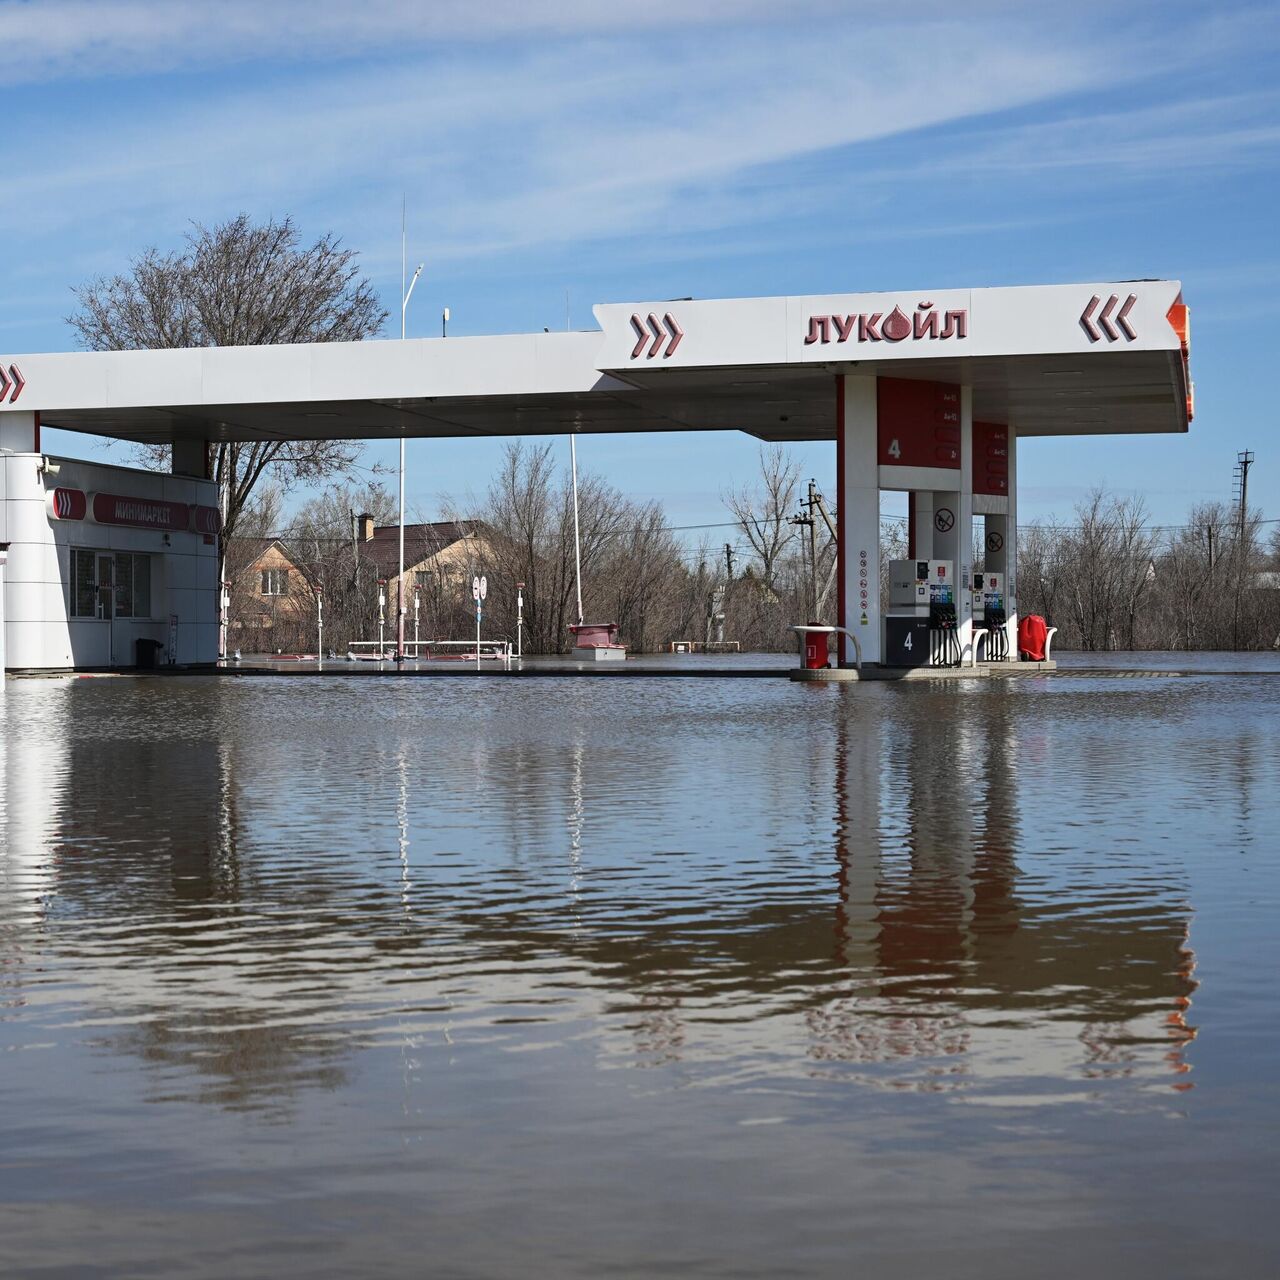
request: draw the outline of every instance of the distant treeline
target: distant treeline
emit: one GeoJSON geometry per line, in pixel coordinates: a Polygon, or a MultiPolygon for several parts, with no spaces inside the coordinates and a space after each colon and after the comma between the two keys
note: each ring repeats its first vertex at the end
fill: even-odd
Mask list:
{"type": "MultiPolygon", "coordinates": [[[[634,502],[597,475],[579,475],[579,506],[584,612],[588,621],[615,621],[634,652],[659,651],[674,641],[736,641],[744,651],[792,651],[792,624],[807,620],[835,621],[834,545],[825,518],[801,482],[798,464],[778,447],[762,448],[757,482],[723,495],[731,523],[690,547],[657,502],[634,502]]],[[[1177,527],[1151,525],[1142,500],[1096,491],[1076,507],[1069,522],[1032,523],[1019,528],[1017,596],[1021,614],[1039,613],[1059,629],[1056,647],[1083,649],[1261,649],[1280,644],[1280,536],[1254,512],[1244,522],[1228,503],[1201,504],[1177,527]]],[[[423,635],[463,638],[474,632],[471,574],[489,576],[485,636],[516,637],[516,582],[524,582],[524,649],[530,653],[561,653],[572,644],[567,625],[576,620],[571,486],[553,444],[511,443],[483,498],[468,509],[448,510],[445,517],[475,530],[462,562],[418,576],[423,635]]],[[[349,642],[378,637],[378,583],[352,537],[351,514],[368,512],[380,526],[395,523],[395,505],[384,485],[334,486],[282,522],[280,493],[266,489],[247,511],[226,553],[232,617],[242,622],[230,645],[308,651],[315,647],[315,610],[300,601],[323,592],[326,647],[343,651],[349,642]],[[247,570],[272,538],[278,538],[301,578],[290,608],[273,607],[269,630],[264,630],[263,602],[247,570]]],[[[890,520],[882,532],[882,559],[905,557],[906,525],[890,520]]],[[[411,534],[405,563],[417,564],[434,549],[415,545],[411,534]]],[[[394,585],[386,609],[388,634],[394,634],[394,585]]],[[[974,568],[982,568],[981,538],[975,538],[974,568]]]]}

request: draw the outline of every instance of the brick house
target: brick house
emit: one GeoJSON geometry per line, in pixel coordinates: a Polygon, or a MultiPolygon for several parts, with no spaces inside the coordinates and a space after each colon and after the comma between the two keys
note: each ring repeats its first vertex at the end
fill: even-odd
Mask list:
{"type": "Polygon", "coordinates": [[[229,652],[313,652],[316,644],[316,598],[308,575],[291,556],[287,547],[279,539],[234,539],[228,554],[226,569],[230,590],[226,647],[229,652]]]}

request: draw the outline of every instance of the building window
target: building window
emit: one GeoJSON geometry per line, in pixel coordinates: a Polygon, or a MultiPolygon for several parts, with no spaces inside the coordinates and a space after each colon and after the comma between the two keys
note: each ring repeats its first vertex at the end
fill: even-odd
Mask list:
{"type": "Polygon", "coordinates": [[[285,568],[269,568],[261,571],[261,584],[260,593],[264,596],[285,596],[289,594],[289,570],[285,568]]]}
{"type": "Polygon", "coordinates": [[[151,618],[151,555],[124,552],[113,553],[83,548],[72,548],[70,567],[70,616],[77,618],[151,618]]]}
{"type": "Polygon", "coordinates": [[[95,565],[95,552],[88,549],[72,548],[71,553],[71,606],[70,613],[71,617],[97,618],[97,589],[95,565]]]}
{"type": "Polygon", "coordinates": [[[151,557],[145,554],[117,553],[115,557],[115,616],[123,618],[151,618],[151,557]]]}

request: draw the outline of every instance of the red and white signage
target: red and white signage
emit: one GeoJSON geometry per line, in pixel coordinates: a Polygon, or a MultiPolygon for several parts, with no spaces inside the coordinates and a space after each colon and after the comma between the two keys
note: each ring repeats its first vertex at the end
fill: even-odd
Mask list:
{"type": "Polygon", "coordinates": [[[221,531],[222,525],[221,511],[217,508],[201,505],[192,505],[191,510],[192,524],[195,532],[206,535],[216,535],[221,531]]]}
{"type": "Polygon", "coordinates": [[[164,531],[186,531],[190,525],[190,509],[187,504],[104,493],[94,493],[91,502],[92,517],[97,523],[135,527],[164,531]]]}
{"type": "Polygon", "coordinates": [[[937,468],[960,468],[960,388],[953,384],[882,377],[877,380],[878,460],[880,465],[937,468]]]}
{"type": "Polygon", "coordinates": [[[53,520],[83,520],[87,513],[88,504],[86,494],[78,489],[58,487],[47,492],[46,503],[49,518],[53,520]]]}
{"type": "Polygon", "coordinates": [[[976,494],[1007,496],[1009,487],[1009,442],[1007,426],[974,420],[973,427],[972,490],[976,494]]]}

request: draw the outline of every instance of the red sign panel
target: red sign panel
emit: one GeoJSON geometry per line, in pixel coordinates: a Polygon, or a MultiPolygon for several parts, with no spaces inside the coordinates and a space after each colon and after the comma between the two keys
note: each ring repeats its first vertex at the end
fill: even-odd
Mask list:
{"type": "Polygon", "coordinates": [[[987,495],[1004,496],[1008,494],[1009,474],[1009,433],[1006,425],[974,421],[973,426],[973,452],[972,485],[974,493],[987,495]]]}
{"type": "Polygon", "coordinates": [[[959,469],[960,465],[960,388],[952,384],[881,377],[877,379],[878,457],[880,465],[959,469]]]}
{"type": "Polygon", "coordinates": [[[57,487],[47,493],[47,505],[50,518],[54,520],[83,520],[87,513],[87,496],[83,491],[71,488],[57,487]]]}
{"type": "Polygon", "coordinates": [[[217,534],[221,530],[222,522],[221,512],[218,508],[194,504],[191,508],[192,519],[194,530],[198,533],[209,535],[217,534]]]}
{"type": "Polygon", "coordinates": [[[166,531],[186,531],[190,523],[190,510],[187,504],[95,492],[92,498],[92,514],[95,521],[102,524],[122,525],[166,531]]]}

